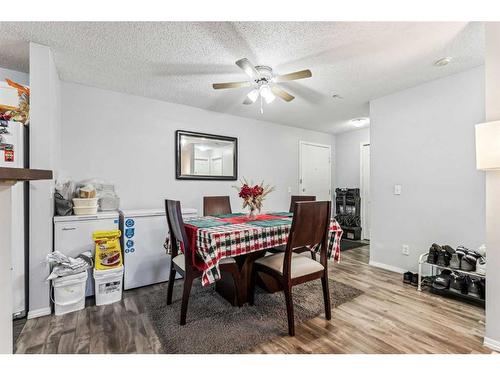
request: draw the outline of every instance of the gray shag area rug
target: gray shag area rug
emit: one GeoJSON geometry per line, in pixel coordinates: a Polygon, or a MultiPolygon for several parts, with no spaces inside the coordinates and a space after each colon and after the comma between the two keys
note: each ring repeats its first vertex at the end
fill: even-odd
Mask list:
{"type": "MultiPolygon", "coordinates": [[[[231,306],[228,302],[216,293],[213,287],[202,287],[199,281],[193,282],[187,313],[187,322],[185,326],[179,326],[183,280],[176,280],[174,288],[172,305],[166,306],[167,283],[145,298],[145,309],[155,329],[163,348],[163,353],[192,354],[225,354],[245,352],[263,342],[267,342],[278,336],[288,335],[286,307],[283,292],[269,294],[257,287],[254,306],[245,305],[240,308],[231,306]]],[[[321,280],[316,280],[293,287],[295,325],[324,313],[321,280]]],[[[332,308],[349,301],[362,294],[363,292],[340,282],[329,280],[332,308]]],[[[335,310],[331,317],[335,320],[335,310]]]]}

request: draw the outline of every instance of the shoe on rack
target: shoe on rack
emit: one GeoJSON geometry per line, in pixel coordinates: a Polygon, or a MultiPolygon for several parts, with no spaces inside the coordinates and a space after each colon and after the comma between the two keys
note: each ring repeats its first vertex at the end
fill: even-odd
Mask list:
{"type": "Polygon", "coordinates": [[[413,273],[409,271],[403,274],[403,283],[407,284],[411,284],[413,277],[413,273]]]}
{"type": "Polygon", "coordinates": [[[440,275],[437,276],[434,280],[432,285],[434,289],[443,290],[448,289],[450,285],[450,281],[451,271],[447,270],[443,270],[440,275]]]}
{"type": "Polygon", "coordinates": [[[458,256],[460,260],[461,260],[463,256],[465,256],[468,252],[469,250],[461,246],[459,246],[456,250],[456,252],[455,252],[458,256]]]}
{"type": "Polygon", "coordinates": [[[440,252],[440,246],[434,243],[430,247],[427,259],[427,263],[434,264],[436,264],[439,252],[440,252]]]}
{"type": "Polygon", "coordinates": [[[457,273],[452,273],[450,277],[450,283],[449,290],[458,294],[467,294],[467,290],[468,286],[466,281],[466,277],[457,273]]]}
{"type": "Polygon", "coordinates": [[[419,276],[418,273],[414,273],[412,276],[411,283],[411,285],[416,286],[418,286],[418,280],[419,276]]]}
{"type": "Polygon", "coordinates": [[[448,254],[453,255],[456,251],[452,247],[448,245],[444,245],[443,247],[442,245],[443,250],[445,250],[448,254]]]}
{"type": "Polygon", "coordinates": [[[472,272],[476,270],[477,257],[470,253],[469,253],[462,257],[460,267],[461,270],[469,272],[472,272]]]}
{"type": "Polygon", "coordinates": [[[476,273],[480,274],[478,275],[486,276],[486,258],[484,257],[482,257],[478,259],[476,263],[476,273]]]}
{"type": "Polygon", "coordinates": [[[436,264],[439,266],[444,267],[448,267],[450,263],[451,256],[447,251],[440,247],[440,251],[439,251],[436,264]]]}
{"type": "Polygon", "coordinates": [[[485,297],[486,285],[485,287],[486,280],[485,278],[481,278],[479,282],[481,295],[481,299],[485,299],[485,297]]]}
{"type": "Polygon", "coordinates": [[[473,297],[480,298],[482,294],[481,291],[480,279],[473,277],[468,277],[467,283],[467,287],[468,295],[473,297]]]}
{"type": "Polygon", "coordinates": [[[449,263],[450,268],[456,269],[460,269],[461,260],[458,254],[459,253],[454,253],[451,258],[450,261],[450,265],[449,263]]]}

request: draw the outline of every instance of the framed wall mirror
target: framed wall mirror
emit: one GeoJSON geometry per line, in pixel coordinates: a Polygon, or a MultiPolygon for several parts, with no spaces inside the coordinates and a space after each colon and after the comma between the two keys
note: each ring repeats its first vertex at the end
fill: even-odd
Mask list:
{"type": "Polygon", "coordinates": [[[237,175],[238,159],[237,138],[231,137],[177,130],[176,133],[176,178],[190,180],[237,180],[237,175]]]}

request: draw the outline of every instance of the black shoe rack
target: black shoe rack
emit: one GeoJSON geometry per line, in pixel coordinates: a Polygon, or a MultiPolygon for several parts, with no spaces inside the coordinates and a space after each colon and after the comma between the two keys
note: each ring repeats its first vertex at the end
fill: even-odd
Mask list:
{"type": "Polygon", "coordinates": [[[335,190],[336,196],[335,200],[336,214],[335,218],[342,228],[344,233],[343,238],[354,240],[361,240],[361,204],[360,189],[356,188],[338,188],[335,190]]]}

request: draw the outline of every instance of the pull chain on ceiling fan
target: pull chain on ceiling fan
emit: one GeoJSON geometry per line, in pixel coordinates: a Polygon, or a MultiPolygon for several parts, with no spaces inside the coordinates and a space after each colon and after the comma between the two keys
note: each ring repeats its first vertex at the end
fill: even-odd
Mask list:
{"type": "Polygon", "coordinates": [[[251,79],[250,81],[219,83],[213,83],[213,89],[224,89],[250,87],[254,87],[247,95],[243,103],[246,105],[253,104],[260,96],[261,110],[263,114],[262,103],[262,98],[268,104],[274,101],[277,96],[287,102],[292,101],[295,97],[290,94],[280,87],[277,83],[282,82],[308,78],[312,76],[311,71],[307,69],[282,75],[274,75],[272,68],[262,65],[254,66],[246,57],[236,61],[236,65],[242,69],[251,79]]]}

